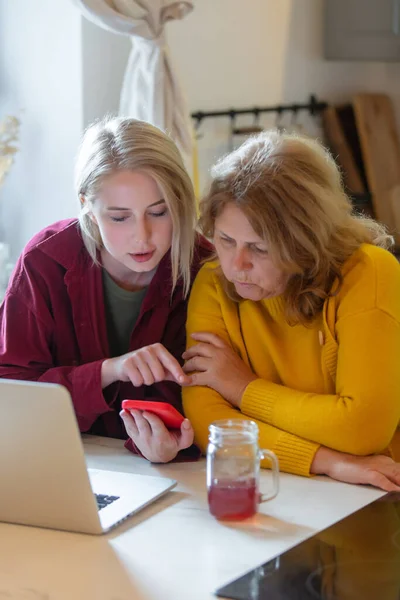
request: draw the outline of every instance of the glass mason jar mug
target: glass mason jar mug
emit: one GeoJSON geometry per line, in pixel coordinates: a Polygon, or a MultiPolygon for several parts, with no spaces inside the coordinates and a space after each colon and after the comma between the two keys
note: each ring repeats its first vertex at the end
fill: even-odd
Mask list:
{"type": "Polygon", "coordinates": [[[258,427],[256,423],[248,420],[234,419],[217,421],[211,424],[209,428],[209,442],[207,452],[207,484],[209,508],[212,515],[219,519],[242,520],[255,514],[259,503],[275,498],[279,490],[279,469],[278,460],[275,454],[269,450],[259,449],[258,444],[258,427]],[[270,494],[263,494],[259,492],[259,483],[260,461],[266,458],[271,461],[273,489],[270,494]]]}

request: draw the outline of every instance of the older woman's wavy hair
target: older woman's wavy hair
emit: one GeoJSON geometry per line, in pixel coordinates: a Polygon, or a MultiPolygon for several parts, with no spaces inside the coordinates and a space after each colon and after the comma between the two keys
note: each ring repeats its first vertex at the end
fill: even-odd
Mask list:
{"type": "MultiPolygon", "coordinates": [[[[393,242],[383,226],[371,219],[354,213],[350,200],[344,190],[340,172],[331,155],[319,142],[298,135],[268,131],[248,139],[237,149],[218,162],[212,171],[212,182],[208,193],[200,203],[200,226],[206,236],[213,238],[215,221],[228,203],[233,203],[243,211],[257,235],[265,241],[274,264],[290,276],[284,294],[286,302],[286,316],[289,323],[309,323],[321,309],[326,298],[339,290],[342,279],[341,270],[344,263],[363,242],[388,248],[393,242]]],[[[233,287],[221,274],[225,289],[232,300],[240,300],[233,287]]]]}
{"type": "Polygon", "coordinates": [[[173,233],[171,251],[172,279],[172,292],[179,277],[183,280],[184,292],[186,296],[190,287],[190,276],[195,236],[196,216],[196,204],[193,187],[179,151],[172,139],[156,127],[146,122],[130,118],[108,117],[89,127],[84,135],[76,163],[75,176],[76,190],[81,202],[81,209],[79,217],[80,227],[85,245],[94,262],[97,263],[97,251],[103,247],[98,225],[92,220],[90,215],[92,206],[104,180],[113,173],[124,170],[134,171],[139,170],[151,176],[159,186],[171,215],[173,227],[173,233]]]}

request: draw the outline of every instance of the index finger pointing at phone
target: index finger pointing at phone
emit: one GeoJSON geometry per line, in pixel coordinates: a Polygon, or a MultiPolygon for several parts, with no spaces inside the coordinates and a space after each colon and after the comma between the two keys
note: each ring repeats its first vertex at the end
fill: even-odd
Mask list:
{"type": "Polygon", "coordinates": [[[173,379],[177,383],[181,385],[188,385],[191,381],[191,377],[186,374],[183,370],[177,359],[170,354],[161,344],[157,350],[157,354],[160,361],[165,369],[172,375],[173,379]]]}

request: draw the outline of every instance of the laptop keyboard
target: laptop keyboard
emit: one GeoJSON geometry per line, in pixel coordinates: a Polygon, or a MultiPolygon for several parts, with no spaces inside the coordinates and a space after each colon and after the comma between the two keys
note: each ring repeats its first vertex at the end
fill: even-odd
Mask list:
{"type": "Polygon", "coordinates": [[[117,496],[113,496],[100,494],[95,494],[96,499],[98,506],[98,510],[100,510],[104,508],[113,502],[119,499],[121,497],[117,496]]]}

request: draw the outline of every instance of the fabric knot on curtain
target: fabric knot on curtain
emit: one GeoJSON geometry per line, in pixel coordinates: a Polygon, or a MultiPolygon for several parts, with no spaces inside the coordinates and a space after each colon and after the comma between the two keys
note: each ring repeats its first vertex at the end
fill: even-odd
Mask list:
{"type": "Polygon", "coordinates": [[[170,134],[185,156],[190,157],[192,153],[192,126],[186,102],[171,62],[164,29],[165,24],[171,20],[183,19],[193,8],[192,2],[184,1],[173,2],[166,0],[72,0],[79,8],[84,16],[97,25],[112,32],[131,36],[132,46],[121,91],[119,115],[132,117],[150,122],[170,134]]]}

